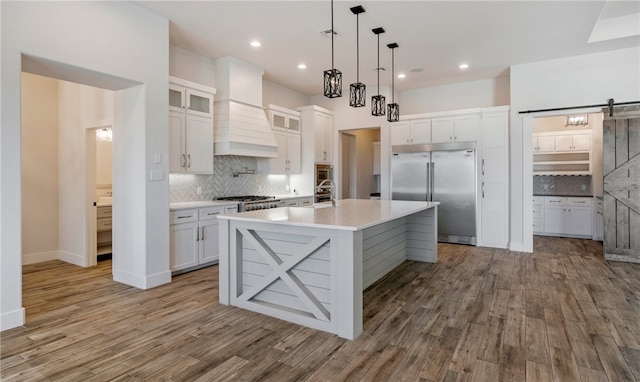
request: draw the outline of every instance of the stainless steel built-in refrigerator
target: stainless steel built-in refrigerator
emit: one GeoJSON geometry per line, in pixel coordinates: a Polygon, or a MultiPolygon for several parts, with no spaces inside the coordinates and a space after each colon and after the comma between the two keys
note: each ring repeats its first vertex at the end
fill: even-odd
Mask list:
{"type": "Polygon", "coordinates": [[[422,145],[392,146],[392,200],[436,201],[441,203],[438,207],[438,241],[476,245],[476,154],[475,143],[453,143],[422,145]]]}

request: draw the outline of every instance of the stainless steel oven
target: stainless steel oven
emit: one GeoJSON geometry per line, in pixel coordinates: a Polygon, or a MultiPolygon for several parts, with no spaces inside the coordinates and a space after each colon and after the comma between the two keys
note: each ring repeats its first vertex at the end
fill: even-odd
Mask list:
{"type": "Polygon", "coordinates": [[[324,181],[333,179],[332,169],[332,165],[320,164],[316,164],[316,183],[315,198],[315,202],[325,202],[331,200],[331,194],[327,188],[319,189],[318,190],[318,186],[324,181]]]}

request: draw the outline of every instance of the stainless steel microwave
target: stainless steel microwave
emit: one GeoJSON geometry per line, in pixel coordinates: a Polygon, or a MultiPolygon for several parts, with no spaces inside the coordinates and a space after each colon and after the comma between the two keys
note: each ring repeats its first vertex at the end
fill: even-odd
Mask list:
{"type": "Polygon", "coordinates": [[[316,186],[320,184],[323,181],[328,179],[332,179],[332,166],[330,165],[320,164],[316,164],[316,186]]]}

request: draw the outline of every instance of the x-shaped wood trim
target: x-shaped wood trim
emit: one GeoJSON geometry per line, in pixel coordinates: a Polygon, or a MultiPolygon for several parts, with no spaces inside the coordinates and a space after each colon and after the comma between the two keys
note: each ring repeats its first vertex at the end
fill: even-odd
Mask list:
{"type": "Polygon", "coordinates": [[[286,284],[297,296],[317,319],[330,321],[330,313],[305,285],[301,281],[292,271],[292,268],[317,250],[330,240],[328,237],[316,237],[305,246],[304,249],[283,261],[277,255],[255,231],[244,228],[237,228],[241,234],[253,247],[262,257],[272,269],[271,273],[265,275],[263,279],[237,298],[248,301],[279,278],[283,280],[286,284]]]}

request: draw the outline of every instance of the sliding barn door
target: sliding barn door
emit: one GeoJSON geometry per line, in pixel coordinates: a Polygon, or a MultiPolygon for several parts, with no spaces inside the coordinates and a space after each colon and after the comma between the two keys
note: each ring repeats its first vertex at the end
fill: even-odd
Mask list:
{"type": "Polygon", "coordinates": [[[640,263],[640,108],[636,107],[614,109],[613,117],[609,117],[609,110],[604,110],[603,138],[604,150],[603,154],[604,192],[604,227],[605,231],[604,242],[605,259],[640,263]]]}

